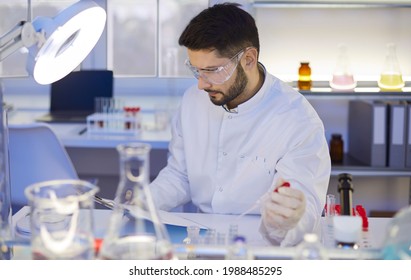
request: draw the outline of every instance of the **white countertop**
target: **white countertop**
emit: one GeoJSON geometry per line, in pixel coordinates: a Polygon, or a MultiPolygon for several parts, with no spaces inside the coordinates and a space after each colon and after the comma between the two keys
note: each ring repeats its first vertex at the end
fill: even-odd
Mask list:
{"type": "MultiPolygon", "coordinates": [[[[163,130],[158,130],[154,129],[153,113],[143,113],[143,129],[138,134],[134,135],[99,134],[90,134],[84,131],[86,128],[86,124],[76,123],[55,123],[49,124],[53,129],[66,147],[105,148],[114,148],[119,144],[127,142],[142,142],[149,143],[153,149],[167,149],[171,136],[170,128],[168,127],[163,130]]],[[[35,109],[31,110],[14,110],[10,112],[8,120],[9,124],[25,124],[34,122],[36,118],[46,113],[46,110],[35,109]]]]}

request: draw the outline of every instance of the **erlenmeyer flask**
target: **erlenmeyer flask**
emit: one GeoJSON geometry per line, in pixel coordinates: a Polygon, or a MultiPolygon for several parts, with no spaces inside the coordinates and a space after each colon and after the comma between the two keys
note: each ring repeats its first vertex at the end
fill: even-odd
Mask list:
{"type": "Polygon", "coordinates": [[[396,54],[396,45],[393,43],[388,43],[387,46],[387,53],[384,64],[383,68],[378,85],[382,91],[392,91],[401,90],[405,85],[403,81],[401,72],[398,60],[396,54]]]}
{"type": "Polygon", "coordinates": [[[149,154],[151,149],[150,145],[141,143],[131,143],[117,146],[120,158],[120,180],[116,194],[115,205],[106,235],[103,242],[100,254],[100,259],[142,259],[146,260],[157,259],[171,259],[173,255],[170,241],[167,230],[160,220],[152,199],[148,184],[149,166],[149,154]]]}
{"type": "Polygon", "coordinates": [[[397,260],[399,259],[404,260],[411,260],[411,234],[410,236],[411,228],[411,206],[408,206],[397,212],[388,225],[386,235],[382,252],[384,259],[397,260]]]}
{"type": "Polygon", "coordinates": [[[346,45],[342,44],[339,47],[339,55],[337,59],[336,69],[334,70],[332,79],[330,82],[330,87],[336,90],[351,90],[356,87],[356,83],[350,69],[350,64],[349,59],[347,53],[347,49],[346,45]]]}

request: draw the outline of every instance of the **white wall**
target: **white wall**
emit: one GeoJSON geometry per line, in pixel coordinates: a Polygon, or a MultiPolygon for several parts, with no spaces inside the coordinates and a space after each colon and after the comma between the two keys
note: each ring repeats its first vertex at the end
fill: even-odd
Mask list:
{"type": "Polygon", "coordinates": [[[397,44],[397,55],[404,76],[411,76],[411,8],[304,8],[256,8],[255,13],[260,32],[261,47],[261,60],[272,73],[282,78],[296,80],[299,61],[308,60],[312,69],[312,76],[314,80],[330,80],[335,65],[338,53],[338,44],[346,43],[354,75],[360,80],[377,79],[382,69],[386,51],[386,45],[389,41],[397,44]]]}

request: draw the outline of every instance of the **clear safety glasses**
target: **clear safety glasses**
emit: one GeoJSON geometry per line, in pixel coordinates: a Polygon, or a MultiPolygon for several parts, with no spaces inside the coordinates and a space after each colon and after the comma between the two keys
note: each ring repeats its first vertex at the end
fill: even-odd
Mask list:
{"type": "Polygon", "coordinates": [[[195,78],[199,79],[200,77],[212,84],[222,84],[227,81],[231,77],[238,65],[238,64],[242,57],[244,53],[247,49],[243,49],[231,58],[229,62],[225,65],[214,68],[207,69],[207,68],[203,69],[199,69],[195,67],[190,63],[189,59],[186,59],[185,64],[187,67],[193,74],[195,78]]]}

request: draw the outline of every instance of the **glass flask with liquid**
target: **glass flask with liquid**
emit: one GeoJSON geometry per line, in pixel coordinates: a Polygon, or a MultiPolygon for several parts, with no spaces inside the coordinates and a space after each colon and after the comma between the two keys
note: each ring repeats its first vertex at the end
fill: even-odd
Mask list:
{"type": "Polygon", "coordinates": [[[399,91],[405,86],[402,76],[399,64],[396,53],[396,45],[393,43],[388,43],[387,46],[387,52],[383,68],[378,83],[379,88],[383,91],[399,91]]]}
{"type": "Polygon", "coordinates": [[[298,71],[298,89],[301,90],[310,90],[312,86],[311,73],[311,69],[309,65],[309,62],[301,62],[298,71]]]}
{"type": "Polygon", "coordinates": [[[342,44],[339,47],[339,55],[337,59],[337,63],[333,73],[332,79],[330,82],[330,87],[333,89],[342,91],[347,90],[351,90],[356,87],[356,83],[350,69],[350,64],[349,59],[347,53],[347,49],[346,45],[342,44]]]}
{"type": "Polygon", "coordinates": [[[395,260],[411,260],[411,205],[402,209],[397,213],[394,216],[391,220],[388,226],[382,252],[384,259],[395,260]]]}
{"type": "Polygon", "coordinates": [[[147,260],[162,259],[173,259],[172,247],[169,236],[164,224],[160,220],[149,189],[149,154],[151,149],[150,145],[141,143],[131,143],[117,146],[120,158],[120,181],[116,193],[114,209],[111,216],[108,229],[103,241],[99,259],[133,260],[140,259],[147,260]]]}

